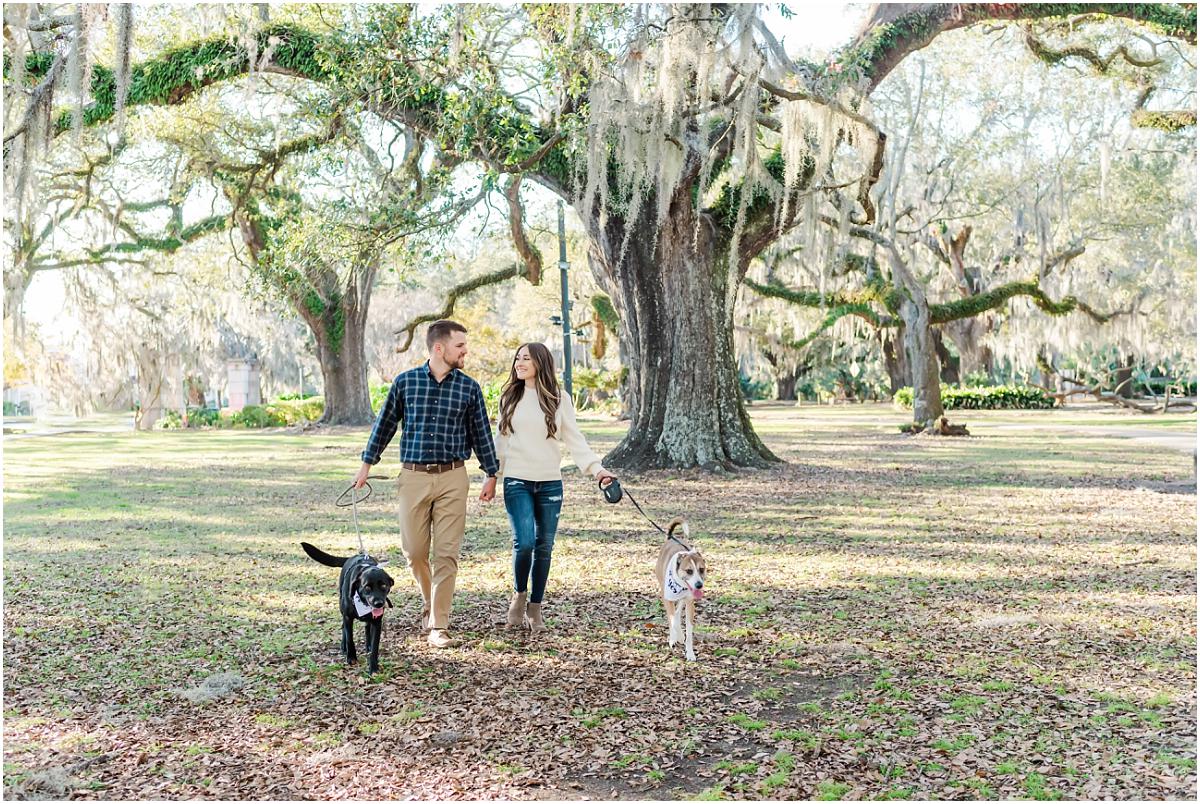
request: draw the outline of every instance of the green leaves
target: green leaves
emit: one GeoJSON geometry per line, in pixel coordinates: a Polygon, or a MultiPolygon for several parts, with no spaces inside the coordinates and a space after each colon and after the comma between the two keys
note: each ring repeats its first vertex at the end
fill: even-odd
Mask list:
{"type": "MultiPolygon", "coordinates": [[[[948,410],[1050,409],[1054,407],[1055,401],[1043,389],[1025,386],[956,387],[941,385],[941,398],[943,407],[948,410]]],[[[911,408],[913,403],[911,386],[898,389],[892,401],[904,408],[911,408]]]]}

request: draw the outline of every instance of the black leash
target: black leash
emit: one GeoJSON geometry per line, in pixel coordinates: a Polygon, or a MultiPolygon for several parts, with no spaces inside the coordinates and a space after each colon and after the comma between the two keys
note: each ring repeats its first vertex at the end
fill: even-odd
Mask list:
{"type": "Polygon", "coordinates": [[[611,478],[607,486],[603,485],[603,481],[599,481],[598,485],[608,502],[616,504],[623,496],[627,496],[641,515],[661,533],[667,536],[668,540],[674,541],[686,550],[691,551],[690,547],[666,531],[647,514],[629,491],[622,488],[616,478],[611,478]]]}

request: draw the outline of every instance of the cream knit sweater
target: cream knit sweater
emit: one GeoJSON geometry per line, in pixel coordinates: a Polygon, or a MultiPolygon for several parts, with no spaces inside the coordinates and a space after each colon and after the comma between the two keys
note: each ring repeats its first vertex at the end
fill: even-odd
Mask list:
{"type": "Polygon", "coordinates": [[[564,392],[560,392],[560,402],[556,414],[556,438],[548,438],[544,414],[535,391],[527,388],[514,410],[511,424],[513,431],[511,435],[497,434],[496,444],[501,476],[532,481],[552,481],[561,479],[560,467],[562,460],[560,442],[568,447],[576,464],[582,471],[595,477],[603,468],[599,457],[592,451],[578,427],[571,397],[564,392]]]}

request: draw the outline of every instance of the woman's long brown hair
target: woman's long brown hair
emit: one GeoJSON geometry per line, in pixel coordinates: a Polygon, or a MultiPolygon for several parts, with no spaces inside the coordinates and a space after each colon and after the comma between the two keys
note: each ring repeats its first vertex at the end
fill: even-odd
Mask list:
{"type": "MultiPolygon", "coordinates": [[[[535,382],[539,404],[544,414],[547,431],[547,438],[554,438],[556,434],[555,416],[560,402],[559,387],[555,373],[553,356],[544,344],[532,342],[524,344],[516,350],[518,355],[521,347],[527,349],[536,369],[535,382]]],[[[516,357],[515,353],[508,380],[500,397],[500,413],[498,429],[501,435],[511,435],[513,431],[512,424],[512,416],[526,389],[525,380],[518,378],[515,369],[516,357]]]]}

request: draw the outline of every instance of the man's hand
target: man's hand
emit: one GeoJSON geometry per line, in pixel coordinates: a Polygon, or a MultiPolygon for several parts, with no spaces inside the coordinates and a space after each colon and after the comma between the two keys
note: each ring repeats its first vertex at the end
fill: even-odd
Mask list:
{"type": "Polygon", "coordinates": [[[353,480],[353,488],[357,489],[362,487],[366,483],[371,466],[370,464],[364,462],[353,480]]]}
{"type": "Polygon", "coordinates": [[[495,492],[497,480],[495,476],[487,478],[483,485],[479,498],[483,502],[491,502],[495,497],[495,492]]]}
{"type": "Polygon", "coordinates": [[[601,487],[605,487],[610,484],[603,481],[607,480],[616,479],[616,476],[606,470],[602,470],[595,475],[597,479],[602,484],[601,487]]]}

